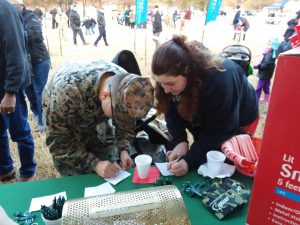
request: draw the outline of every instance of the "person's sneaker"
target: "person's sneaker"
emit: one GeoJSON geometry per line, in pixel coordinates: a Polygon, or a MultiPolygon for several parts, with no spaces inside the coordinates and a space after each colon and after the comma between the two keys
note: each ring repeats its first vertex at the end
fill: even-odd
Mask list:
{"type": "Polygon", "coordinates": [[[15,178],[16,177],[16,173],[15,168],[13,170],[5,174],[1,175],[0,176],[0,181],[2,182],[6,182],[11,180],[15,178]]]}
{"type": "Polygon", "coordinates": [[[35,130],[35,132],[42,132],[46,131],[46,126],[44,125],[38,125],[35,130]]]}
{"type": "Polygon", "coordinates": [[[97,44],[92,44],[96,47],[97,47],[97,44]]]}
{"type": "Polygon", "coordinates": [[[107,44],[105,44],[105,46],[110,46],[107,44]]]}

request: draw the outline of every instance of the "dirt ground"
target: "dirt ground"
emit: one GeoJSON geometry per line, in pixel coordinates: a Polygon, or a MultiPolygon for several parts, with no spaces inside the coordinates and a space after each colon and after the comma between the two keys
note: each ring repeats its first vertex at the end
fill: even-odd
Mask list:
{"type": "MultiPolygon", "coordinates": [[[[103,40],[99,42],[98,47],[92,46],[98,34],[98,30],[95,28],[95,34],[91,35],[84,35],[89,45],[84,46],[78,36],[77,39],[78,45],[74,47],[72,39],[72,31],[68,28],[68,41],[60,40],[58,29],[50,29],[50,20],[47,20],[44,29],[45,42],[47,45],[51,56],[52,66],[50,71],[49,78],[51,77],[57,68],[66,63],[74,61],[82,61],[92,59],[99,59],[112,60],[116,53],[123,49],[131,50],[135,55],[140,66],[143,76],[151,76],[150,68],[151,58],[154,51],[154,43],[152,39],[151,26],[146,29],[138,29],[134,30],[124,26],[118,25],[116,21],[106,18],[107,22],[107,39],[110,46],[105,46],[103,40]]],[[[203,37],[204,18],[196,18],[188,25],[184,31],[180,31],[176,29],[165,27],[161,36],[161,42],[165,41],[175,33],[181,33],[186,35],[190,41],[194,39],[204,43],[214,53],[220,53],[225,46],[233,44],[237,44],[237,42],[232,40],[233,34],[230,22],[232,18],[226,17],[220,17],[217,21],[207,25],[203,37]]],[[[249,23],[259,24],[252,27],[247,34],[246,40],[239,43],[250,47],[252,54],[252,58],[251,62],[254,63],[260,53],[264,48],[268,39],[275,35],[281,36],[284,24],[281,26],[272,27],[257,22],[260,18],[252,18],[249,23]],[[267,35],[261,36],[261,32],[267,35]]],[[[45,134],[33,132],[35,143],[35,158],[37,162],[37,166],[36,179],[47,179],[59,176],[53,165],[51,156],[45,144],[45,134]]],[[[262,137],[265,119],[267,114],[267,104],[260,104],[260,109],[261,115],[258,129],[256,135],[258,137],[262,137]]],[[[17,150],[15,143],[11,143],[11,150],[15,163],[15,167],[19,169],[19,162],[17,150]]],[[[256,86],[258,78],[254,75],[248,78],[251,83],[256,86]]],[[[29,117],[29,121],[33,131],[36,125],[33,122],[32,115],[30,112],[29,117]]]]}

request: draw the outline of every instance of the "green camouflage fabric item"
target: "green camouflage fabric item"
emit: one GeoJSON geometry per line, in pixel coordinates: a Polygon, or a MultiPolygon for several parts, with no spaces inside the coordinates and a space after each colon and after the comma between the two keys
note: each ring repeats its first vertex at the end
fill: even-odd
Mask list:
{"type": "Polygon", "coordinates": [[[219,179],[213,181],[209,187],[209,188],[202,193],[204,196],[202,201],[208,208],[217,218],[221,220],[236,211],[242,208],[249,200],[251,191],[242,184],[232,179],[228,178],[223,180],[219,179]]]}
{"type": "Polygon", "coordinates": [[[104,73],[111,72],[115,74],[126,73],[124,69],[112,63],[101,60],[94,61],[66,64],[56,72],[46,86],[43,93],[44,115],[47,127],[46,138],[46,142],[52,155],[54,164],[58,171],[63,175],[73,175],[93,172],[96,165],[100,160],[107,160],[114,161],[116,153],[116,149],[129,149],[129,145],[132,141],[134,137],[133,129],[135,125],[135,120],[129,117],[127,113],[120,113],[119,118],[119,123],[115,123],[115,138],[114,135],[114,129],[109,121],[109,118],[105,117],[99,100],[97,91],[101,78],[104,73]]]}

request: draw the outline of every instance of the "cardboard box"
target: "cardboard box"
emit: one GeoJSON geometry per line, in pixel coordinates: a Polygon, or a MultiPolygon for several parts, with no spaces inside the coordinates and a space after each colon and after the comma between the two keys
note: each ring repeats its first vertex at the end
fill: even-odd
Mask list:
{"type": "Polygon", "coordinates": [[[248,213],[247,222],[248,225],[269,225],[273,224],[292,225],[300,225],[300,46],[279,56],[274,76],[274,80],[265,128],[257,171],[254,181],[253,190],[248,213]]]}

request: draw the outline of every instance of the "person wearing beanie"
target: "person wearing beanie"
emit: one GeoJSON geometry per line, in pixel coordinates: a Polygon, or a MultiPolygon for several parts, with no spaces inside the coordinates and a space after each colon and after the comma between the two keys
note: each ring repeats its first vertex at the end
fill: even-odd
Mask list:
{"type": "Polygon", "coordinates": [[[275,65],[276,57],[276,50],[277,50],[279,46],[279,42],[277,38],[274,38],[268,42],[268,46],[267,47],[263,52],[260,58],[254,67],[254,69],[258,69],[258,74],[259,80],[256,89],[257,100],[258,98],[261,102],[268,103],[269,101],[271,80],[275,69],[276,63],[275,65]],[[261,98],[261,94],[263,90],[264,94],[264,98],[261,98]]]}
{"type": "Polygon", "coordinates": [[[94,172],[104,178],[114,177],[119,170],[134,166],[134,163],[129,154],[133,140],[135,135],[134,130],[137,119],[144,118],[153,105],[154,99],[154,91],[149,78],[145,78],[139,75],[128,73],[122,68],[113,63],[102,60],[84,62],[67,64],[55,72],[52,78],[48,83],[44,92],[44,115],[46,119],[47,130],[46,135],[46,143],[53,158],[54,165],[58,171],[63,176],[67,176],[94,172]],[[120,154],[121,165],[116,164],[117,154],[120,154]]]}
{"type": "Polygon", "coordinates": [[[28,119],[28,113],[24,90],[30,83],[30,72],[26,48],[24,26],[22,17],[17,9],[12,4],[5,0],[1,0],[0,3],[0,182],[10,181],[16,177],[16,171],[13,160],[10,153],[9,140],[9,136],[12,141],[17,143],[20,162],[21,166],[19,170],[20,177],[18,181],[26,181],[34,179],[34,175],[36,170],[36,163],[34,160],[34,143],[28,119]]]}

